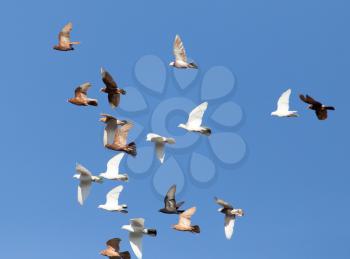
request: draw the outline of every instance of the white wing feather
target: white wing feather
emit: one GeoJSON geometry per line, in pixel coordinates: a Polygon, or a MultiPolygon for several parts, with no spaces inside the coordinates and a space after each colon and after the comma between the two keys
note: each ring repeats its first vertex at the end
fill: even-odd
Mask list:
{"type": "Polygon", "coordinates": [[[231,239],[231,238],[233,234],[234,227],[235,221],[235,217],[233,216],[227,216],[226,214],[225,219],[225,235],[227,239],[231,239]]]}
{"type": "Polygon", "coordinates": [[[129,241],[133,251],[138,259],[141,259],[142,257],[142,240],[143,234],[141,233],[136,233],[130,232],[129,235],[129,241]]]}
{"type": "Polygon", "coordinates": [[[84,202],[88,196],[90,192],[91,185],[91,181],[80,181],[80,184],[78,186],[78,201],[80,205],[83,205],[84,202]]]}
{"type": "Polygon", "coordinates": [[[201,104],[194,109],[193,109],[189,115],[189,117],[187,123],[188,125],[193,127],[197,127],[201,126],[202,122],[202,120],[204,113],[206,110],[208,106],[208,104],[209,103],[205,102],[201,104]]]}
{"type": "Polygon", "coordinates": [[[280,111],[289,111],[289,100],[291,92],[291,89],[286,90],[284,93],[283,92],[279,99],[277,105],[277,110],[280,111]]]}
{"type": "Polygon", "coordinates": [[[90,171],[80,164],[77,163],[76,166],[76,170],[80,175],[89,176],[90,176],[91,178],[92,174],[90,171]]]}
{"type": "Polygon", "coordinates": [[[111,179],[116,178],[119,174],[119,166],[124,156],[124,153],[119,153],[109,160],[107,164],[107,170],[105,174],[106,177],[111,179]]]}
{"type": "Polygon", "coordinates": [[[165,146],[164,142],[159,142],[158,144],[158,141],[155,145],[156,149],[156,154],[161,163],[165,162],[164,161],[165,154],[164,150],[164,146],[165,146]]]}
{"type": "Polygon", "coordinates": [[[107,193],[106,198],[106,205],[109,206],[118,206],[118,201],[120,194],[122,191],[124,186],[120,185],[114,188],[110,191],[107,193]]]}

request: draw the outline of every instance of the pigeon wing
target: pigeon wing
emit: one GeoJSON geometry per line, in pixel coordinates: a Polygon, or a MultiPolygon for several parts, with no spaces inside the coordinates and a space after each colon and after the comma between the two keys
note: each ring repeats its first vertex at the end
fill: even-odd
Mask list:
{"type": "Polygon", "coordinates": [[[129,238],[130,244],[132,248],[133,251],[138,259],[141,259],[142,257],[142,241],[143,235],[140,233],[136,233],[130,232],[129,234],[129,238]]]}
{"type": "Polygon", "coordinates": [[[127,138],[129,131],[133,126],[133,124],[129,122],[127,123],[121,127],[117,128],[114,140],[114,143],[118,145],[119,146],[125,146],[127,141],[127,138]]]}
{"type": "Polygon", "coordinates": [[[108,94],[108,101],[112,109],[113,108],[118,107],[120,102],[120,94],[116,93],[114,93],[110,94],[112,93],[108,94]]]}
{"type": "Polygon", "coordinates": [[[119,166],[124,156],[124,153],[119,153],[109,160],[107,164],[107,169],[106,173],[108,177],[113,178],[114,178],[119,175],[119,166]]]}
{"type": "Polygon", "coordinates": [[[174,42],[173,49],[173,53],[176,60],[180,61],[187,62],[186,52],[183,44],[181,39],[179,35],[176,35],[174,42]]]}
{"type": "Polygon", "coordinates": [[[172,209],[176,209],[175,192],[176,194],[176,185],[172,185],[168,191],[165,198],[164,199],[165,207],[171,210],[172,209]]]}
{"type": "Polygon", "coordinates": [[[235,216],[230,216],[226,215],[225,218],[225,228],[224,226],[225,231],[225,235],[227,239],[231,239],[231,238],[233,234],[234,227],[235,221],[235,216]]]}
{"type": "Polygon", "coordinates": [[[114,138],[117,130],[117,124],[116,120],[109,120],[106,125],[106,126],[104,130],[103,137],[103,142],[104,146],[105,146],[114,142],[114,138]]]}
{"type": "Polygon", "coordinates": [[[107,193],[106,198],[106,204],[117,205],[118,205],[118,201],[121,191],[122,193],[123,187],[122,185],[119,185],[107,193]]]}
{"type": "Polygon", "coordinates": [[[223,200],[216,197],[215,196],[215,200],[217,204],[227,209],[231,209],[232,211],[233,207],[233,206],[227,202],[223,200]]]}
{"type": "Polygon", "coordinates": [[[179,224],[185,226],[190,227],[191,225],[191,220],[190,220],[193,215],[196,211],[196,207],[193,207],[189,209],[179,215],[179,224]]]}
{"type": "Polygon", "coordinates": [[[205,102],[201,104],[194,109],[193,109],[189,115],[188,121],[187,123],[192,126],[197,126],[197,127],[201,126],[202,122],[202,120],[204,113],[206,110],[208,106],[208,104],[209,103],[205,102]]]}
{"type": "Polygon", "coordinates": [[[120,248],[120,245],[121,239],[117,238],[113,238],[113,239],[108,240],[106,244],[108,246],[106,247],[111,247],[117,252],[119,252],[120,248]]]}
{"type": "Polygon", "coordinates": [[[90,177],[91,180],[92,175],[90,171],[86,168],[80,164],[78,162],[76,165],[76,170],[80,175],[90,177]]]}
{"type": "Polygon", "coordinates": [[[59,39],[59,45],[66,47],[70,47],[70,42],[71,44],[70,37],[70,33],[72,30],[73,24],[70,22],[64,26],[60,32],[58,37],[59,39]]]}
{"type": "Polygon", "coordinates": [[[299,95],[300,99],[306,103],[313,105],[317,107],[318,107],[322,106],[323,105],[319,102],[315,100],[310,96],[309,95],[303,96],[305,95],[299,95]]]}
{"type": "Polygon", "coordinates": [[[82,84],[75,89],[75,97],[85,97],[85,98],[87,97],[87,93],[89,89],[91,86],[92,85],[88,82],[87,82],[83,84],[82,84]]]}
{"type": "Polygon", "coordinates": [[[88,196],[90,192],[91,186],[91,181],[80,181],[79,185],[78,186],[78,201],[80,205],[83,205],[84,202],[88,196]]]}
{"type": "Polygon", "coordinates": [[[112,89],[116,89],[117,87],[117,85],[113,78],[110,74],[109,72],[102,68],[101,69],[101,73],[102,79],[107,88],[112,89]]]}
{"type": "Polygon", "coordinates": [[[328,115],[328,113],[326,109],[316,109],[316,112],[315,110],[318,119],[320,120],[324,120],[327,119],[328,115]]]}
{"type": "Polygon", "coordinates": [[[144,219],[142,218],[135,218],[137,219],[132,219],[131,218],[130,223],[133,228],[144,229],[144,219]]]}
{"type": "Polygon", "coordinates": [[[150,133],[148,134],[147,135],[146,139],[147,141],[151,141],[153,142],[157,140],[162,140],[163,138],[159,135],[154,133],[150,133]]]}
{"type": "Polygon", "coordinates": [[[164,146],[165,146],[164,142],[157,142],[155,145],[157,158],[159,159],[162,164],[164,161],[165,154],[164,150],[164,146]]]}
{"type": "Polygon", "coordinates": [[[280,111],[289,111],[289,100],[291,93],[291,89],[286,90],[284,93],[283,92],[279,99],[277,105],[277,110],[280,111]]]}

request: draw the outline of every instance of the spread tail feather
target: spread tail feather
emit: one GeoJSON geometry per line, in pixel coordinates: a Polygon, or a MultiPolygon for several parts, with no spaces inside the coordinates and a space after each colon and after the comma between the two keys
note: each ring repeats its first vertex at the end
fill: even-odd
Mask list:
{"type": "Polygon", "coordinates": [[[88,102],[88,104],[94,106],[98,106],[98,101],[95,99],[89,99],[88,102]]]}
{"type": "Polygon", "coordinates": [[[147,229],[147,233],[146,231],[147,235],[153,236],[157,236],[157,230],[155,229],[147,229]]]}
{"type": "Polygon", "coordinates": [[[136,144],[135,142],[132,142],[128,144],[127,153],[135,157],[137,155],[136,144]]]}
{"type": "Polygon", "coordinates": [[[190,62],[192,63],[189,63],[189,67],[191,68],[198,69],[198,67],[194,62],[190,62]]]}
{"type": "Polygon", "coordinates": [[[195,233],[200,233],[200,227],[197,225],[193,226],[192,227],[192,231],[190,232],[195,233]]]}
{"type": "Polygon", "coordinates": [[[131,257],[130,253],[127,251],[123,252],[120,253],[121,259],[130,259],[131,257]]]}
{"type": "Polygon", "coordinates": [[[210,128],[203,128],[203,130],[201,130],[201,133],[207,136],[210,136],[212,132],[210,128]]]}

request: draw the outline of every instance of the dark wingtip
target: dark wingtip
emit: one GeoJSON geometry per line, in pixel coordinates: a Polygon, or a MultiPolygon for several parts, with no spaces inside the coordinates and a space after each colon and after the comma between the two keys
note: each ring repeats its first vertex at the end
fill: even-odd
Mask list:
{"type": "Polygon", "coordinates": [[[195,233],[200,233],[200,227],[197,225],[196,225],[192,227],[192,232],[195,233]]]}

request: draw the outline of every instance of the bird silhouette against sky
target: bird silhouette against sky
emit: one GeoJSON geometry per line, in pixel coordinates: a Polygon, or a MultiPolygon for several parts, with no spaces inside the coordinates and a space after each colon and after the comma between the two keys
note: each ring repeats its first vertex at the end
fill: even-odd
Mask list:
{"type": "Polygon", "coordinates": [[[200,227],[197,225],[191,225],[191,217],[195,214],[196,210],[196,207],[191,207],[193,208],[188,209],[179,215],[179,220],[177,224],[172,226],[175,230],[188,232],[195,233],[200,233],[200,227]]]}
{"type": "Polygon", "coordinates": [[[105,146],[106,148],[117,151],[121,151],[136,157],[137,154],[135,142],[130,142],[132,143],[127,144],[127,137],[130,130],[133,126],[133,124],[129,122],[124,125],[116,129],[115,132],[113,143],[107,143],[105,146]]]}
{"type": "Polygon", "coordinates": [[[104,256],[109,257],[109,259],[130,259],[131,257],[129,252],[128,251],[120,252],[120,245],[121,239],[119,238],[115,238],[108,240],[106,244],[107,248],[106,249],[101,251],[100,254],[104,256]]]}
{"type": "Polygon", "coordinates": [[[107,71],[103,68],[101,68],[101,74],[103,83],[104,81],[105,87],[101,88],[100,91],[108,94],[108,101],[111,107],[114,108],[118,106],[120,102],[120,95],[125,95],[126,93],[127,92],[123,89],[119,88],[118,87],[112,76],[110,75],[108,71],[107,71]]]}
{"type": "Polygon", "coordinates": [[[68,99],[68,103],[69,102],[75,105],[82,106],[87,106],[89,105],[94,106],[98,106],[98,102],[97,99],[92,99],[88,98],[87,93],[91,86],[92,85],[88,82],[78,86],[75,90],[75,97],[73,98],[68,99]]]}
{"type": "Polygon", "coordinates": [[[278,100],[277,106],[277,110],[272,112],[271,114],[272,116],[283,117],[297,117],[299,116],[297,112],[298,111],[290,111],[289,108],[289,101],[291,93],[291,89],[289,89],[282,93],[282,94],[278,100]]]}
{"type": "Polygon", "coordinates": [[[198,106],[190,112],[187,123],[185,124],[179,124],[178,127],[185,129],[188,131],[193,132],[197,132],[202,134],[208,136],[211,134],[211,129],[207,127],[202,126],[202,121],[204,113],[208,106],[208,102],[204,102],[198,106]]]}
{"type": "Polygon", "coordinates": [[[176,61],[171,62],[169,65],[174,67],[184,69],[191,68],[198,69],[198,66],[193,62],[188,62],[187,59],[186,52],[182,41],[179,35],[176,35],[173,46],[173,53],[175,60],[176,61]]]}
{"type": "Polygon", "coordinates": [[[309,104],[308,109],[314,110],[318,119],[321,120],[326,120],[328,117],[328,110],[334,110],[336,109],[332,106],[326,106],[312,98],[311,96],[307,95],[305,96],[301,94],[300,97],[301,100],[306,103],[309,104]]]}
{"type": "Polygon", "coordinates": [[[73,26],[71,22],[69,22],[69,23],[65,25],[59,33],[58,38],[58,45],[56,45],[53,47],[55,50],[64,51],[69,51],[74,50],[73,45],[77,45],[81,43],[79,42],[72,42],[70,39],[70,34],[72,30],[73,26]]]}
{"type": "Polygon", "coordinates": [[[117,212],[128,213],[128,212],[126,209],[129,207],[125,204],[119,204],[119,196],[123,189],[123,186],[119,185],[107,193],[106,198],[106,203],[102,205],[100,205],[97,207],[108,211],[113,211],[117,212]]]}
{"type": "Polygon", "coordinates": [[[182,210],[179,210],[179,208],[185,203],[183,202],[176,203],[175,195],[176,191],[176,185],[172,185],[168,191],[164,199],[164,208],[160,209],[159,211],[166,214],[179,214],[185,211],[182,210]]]}
{"type": "Polygon", "coordinates": [[[154,142],[155,144],[156,153],[157,157],[160,161],[162,163],[164,162],[165,154],[165,150],[164,152],[165,146],[165,144],[175,144],[175,139],[173,138],[169,138],[158,135],[153,133],[149,133],[147,136],[146,140],[149,141],[154,142]]]}

